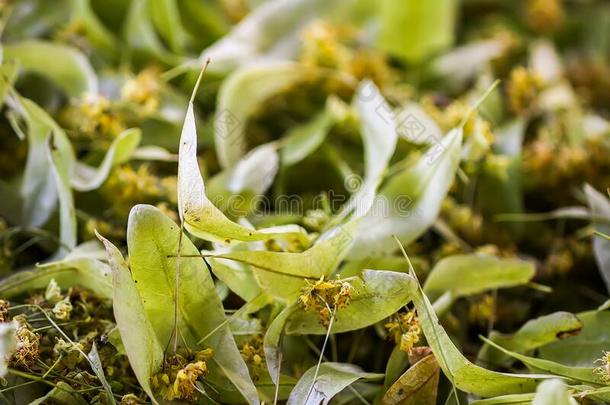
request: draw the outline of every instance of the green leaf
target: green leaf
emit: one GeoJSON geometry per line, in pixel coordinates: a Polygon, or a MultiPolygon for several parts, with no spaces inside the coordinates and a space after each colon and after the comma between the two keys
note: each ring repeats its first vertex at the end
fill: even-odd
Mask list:
{"type": "Polygon", "coordinates": [[[576,314],[582,323],[582,331],[578,334],[546,345],[539,348],[539,357],[550,360],[570,366],[579,367],[592,367],[596,359],[602,357],[602,352],[608,350],[608,345],[610,329],[610,311],[590,311],[576,314]]]}
{"type": "Polygon", "coordinates": [[[157,404],[150,385],[150,380],[153,374],[159,371],[163,363],[163,349],[155,334],[152,324],[146,314],[142,300],[130,273],[128,266],[118,249],[98,234],[106,249],[113,277],[113,307],[115,319],[120,333],[122,342],[130,362],[131,367],[140,385],[154,403],[157,404]]]}
{"type": "Polygon", "coordinates": [[[264,338],[264,350],[267,367],[272,381],[277,385],[281,367],[282,357],[281,344],[284,333],[284,329],[288,318],[297,308],[296,304],[291,304],[284,308],[273,320],[267,329],[264,338]]]}
{"type": "Polygon", "coordinates": [[[400,349],[400,345],[395,345],[386,364],[384,383],[383,389],[387,391],[398,379],[406,370],[409,366],[409,361],[408,354],[400,349]]]}
{"type": "Polygon", "coordinates": [[[105,181],[109,174],[112,167],[125,162],[132,156],[140,142],[141,138],[141,129],[133,128],[121,132],[113,141],[105,155],[103,160],[98,168],[93,168],[77,161],[71,183],[74,188],[80,191],[88,191],[96,189],[105,181]]]}
{"type": "Polygon", "coordinates": [[[594,384],[603,384],[595,374],[592,367],[575,367],[567,366],[548,360],[531,357],[513,352],[503,348],[490,340],[483,337],[481,337],[486,343],[508,355],[522,362],[531,369],[536,372],[544,372],[555,375],[569,378],[583,383],[594,384]]]}
{"type": "MultiPolygon", "coordinates": [[[[578,333],[582,330],[583,325],[579,318],[570,312],[556,312],[551,314],[527,321],[520,329],[513,334],[502,334],[493,330],[489,336],[490,340],[507,349],[519,353],[525,353],[547,344],[572,336],[578,333]]],[[[479,363],[494,365],[504,365],[510,358],[510,357],[486,344],[479,350],[478,359],[479,363]]]]}
{"type": "Polygon", "coordinates": [[[30,270],[24,270],[11,275],[0,281],[0,296],[8,299],[19,296],[29,291],[44,289],[48,286],[49,282],[53,279],[63,288],[68,288],[74,286],[78,286],[92,290],[98,295],[103,298],[112,298],[112,292],[110,271],[107,265],[94,259],[67,259],[57,262],[49,263],[42,265],[38,268],[30,270]]]}
{"type": "Polygon", "coordinates": [[[261,293],[261,290],[257,283],[252,271],[249,267],[237,262],[224,259],[209,258],[208,260],[213,273],[219,279],[225,283],[230,290],[234,292],[246,301],[250,301],[261,293]]]}
{"type": "Polygon", "coordinates": [[[58,85],[71,97],[80,97],[85,93],[98,93],[98,84],[97,77],[87,58],[77,49],[64,45],[38,40],[28,40],[12,44],[4,45],[4,58],[17,60],[21,69],[39,74],[47,77],[58,85]],[[49,63],[50,59],[54,63],[49,63]]]}
{"type": "MultiPolygon", "coordinates": [[[[165,346],[169,341],[173,331],[176,258],[180,229],[173,221],[154,207],[145,205],[137,205],[131,211],[128,222],[127,241],[132,274],[143,302],[144,308],[159,341],[165,346]]],[[[214,283],[201,257],[183,257],[180,264],[179,291],[178,304],[180,333],[187,345],[193,349],[198,347],[199,341],[222,324],[224,325],[204,341],[203,346],[214,348],[214,355],[210,363],[211,372],[209,379],[217,378],[221,370],[250,403],[258,403],[256,391],[226,321],[222,304],[216,293],[214,283]]],[[[199,252],[188,238],[182,237],[182,255],[187,256],[198,256],[199,252]]]]}
{"type": "Polygon", "coordinates": [[[4,105],[5,98],[9,90],[13,85],[13,83],[16,77],[18,65],[13,61],[8,61],[4,60],[0,66],[0,106],[4,105]]]}
{"type": "Polygon", "coordinates": [[[277,237],[278,235],[303,237],[300,232],[294,232],[294,226],[284,235],[280,232],[249,229],[230,220],[208,199],[204,182],[200,172],[197,157],[197,137],[195,119],[192,102],[190,102],[186,114],[180,141],[178,171],[178,204],[180,217],[184,222],[185,228],[194,235],[200,238],[228,244],[234,241],[259,241],[277,237]]]}
{"type": "Polygon", "coordinates": [[[72,22],[80,26],[88,40],[105,55],[112,57],[116,57],[118,50],[117,38],[105,27],[92,10],[90,0],[71,0],[72,14],[72,22]]]}
{"type": "MultiPolygon", "coordinates": [[[[607,290],[610,291],[610,240],[597,236],[593,236],[593,248],[596,261],[603,279],[606,285],[607,290]]],[[[586,183],[584,189],[591,212],[595,216],[602,216],[610,220],[610,200],[586,183]]],[[[597,231],[601,232],[607,235],[610,235],[610,223],[597,220],[593,220],[593,225],[597,231]]]]}
{"type": "Polygon", "coordinates": [[[231,74],[222,84],[219,90],[214,127],[215,131],[214,137],[216,150],[220,165],[224,168],[232,168],[245,153],[247,144],[245,137],[245,128],[250,115],[268,98],[279,93],[294,84],[305,79],[309,71],[299,64],[287,62],[277,62],[244,67],[231,74]]]}
{"type": "Polygon", "coordinates": [[[76,246],[76,223],[74,203],[70,185],[70,179],[76,159],[70,143],[65,133],[45,111],[29,99],[18,97],[14,102],[12,108],[18,111],[23,117],[28,127],[29,150],[21,190],[24,206],[22,214],[25,223],[31,226],[42,226],[54,210],[57,200],[59,200],[61,252],[65,253],[76,246]]]}
{"type": "Polygon", "coordinates": [[[550,379],[539,384],[536,391],[536,394],[531,405],[576,405],[577,403],[569,394],[566,386],[560,379],[550,379]]]}
{"type": "Polygon", "coordinates": [[[366,80],[361,82],[356,92],[354,101],[356,110],[360,118],[364,149],[365,175],[363,180],[342,211],[342,216],[354,210],[357,217],[361,217],[369,212],[374,201],[378,187],[382,180],[390,160],[394,152],[398,137],[392,110],[373,82],[366,80]]]}
{"type": "MultiPolygon", "coordinates": [[[[332,333],[340,333],[363,328],[383,320],[393,314],[409,302],[412,298],[409,288],[411,281],[410,276],[404,273],[374,270],[364,270],[361,275],[343,280],[351,285],[351,299],[349,305],[345,308],[337,310],[332,329],[332,333]]],[[[318,311],[305,311],[300,307],[287,319],[286,334],[326,334],[327,327],[321,325],[318,311]]]]}
{"type": "Polygon", "coordinates": [[[70,186],[70,177],[74,162],[72,159],[74,157],[71,145],[63,133],[53,132],[49,140],[49,160],[53,163],[51,167],[55,180],[59,203],[60,229],[60,240],[63,244],[60,248],[60,252],[70,250],[76,246],[77,240],[77,227],[74,200],[70,186]]]}
{"type": "Polygon", "coordinates": [[[176,0],[155,0],[149,3],[152,21],[158,31],[168,44],[169,48],[174,52],[179,53],[183,51],[187,38],[187,34],[184,29],[180,17],[178,5],[176,0]]]}
{"type": "Polygon", "coordinates": [[[515,394],[498,396],[493,398],[486,399],[476,400],[470,403],[470,405],[531,405],[532,401],[535,396],[535,393],[530,393],[526,394],[515,394]]]}
{"type": "Polygon", "coordinates": [[[381,405],[432,405],[436,404],[437,391],[440,373],[440,368],[434,356],[430,354],[417,362],[406,371],[389,389],[384,395],[381,401],[381,405]]]}
{"type": "Polygon", "coordinates": [[[349,364],[328,362],[321,364],[315,383],[313,380],[316,373],[316,365],[305,372],[294,388],[288,400],[287,405],[327,405],[331,399],[341,391],[356,381],[361,379],[372,380],[378,380],[383,378],[383,374],[368,373],[363,371],[359,367],[349,364]]]}
{"type": "Polygon", "coordinates": [[[87,401],[68,384],[60,380],[55,387],[42,397],[28,403],[28,405],[42,405],[50,403],[62,405],[87,405],[87,401]]]}
{"type": "Polygon", "coordinates": [[[379,48],[410,63],[419,63],[435,53],[448,47],[454,42],[454,35],[457,5],[457,0],[436,0],[397,2],[390,0],[382,0],[380,4],[381,27],[377,43],[379,48]]]}
{"type": "Polygon", "coordinates": [[[500,395],[533,392],[538,382],[549,376],[543,375],[510,374],[491,371],[473,364],[467,359],[453,343],[447,333],[441,326],[430,302],[419,285],[418,281],[411,277],[411,285],[410,289],[424,335],[444,373],[451,382],[460,390],[484,397],[491,397],[500,395]]]}
{"type": "Polygon", "coordinates": [[[300,47],[300,34],[307,24],[326,10],[334,6],[333,2],[322,0],[283,0],[263,3],[248,15],[227,34],[202,53],[202,60],[209,58],[215,62],[210,66],[214,71],[223,72],[229,72],[241,66],[254,62],[277,60],[289,60],[296,56],[300,47]]]}
{"type": "Polygon", "coordinates": [[[321,236],[311,248],[299,253],[264,251],[235,251],[215,256],[221,258],[234,260],[252,266],[254,276],[261,288],[272,295],[290,300],[295,299],[305,284],[305,279],[316,280],[323,276],[329,277],[335,270],[346,255],[352,240],[353,232],[357,222],[348,222],[347,224],[333,228],[321,236]]]}
{"type": "Polygon", "coordinates": [[[253,149],[241,159],[237,163],[237,164],[227,172],[226,187],[228,191],[235,194],[246,191],[249,191],[256,195],[263,195],[269,188],[273,182],[277,173],[279,166],[279,157],[277,151],[277,145],[268,142],[253,149]]]}
{"type": "MultiPolygon", "coordinates": [[[[150,4],[151,0],[133,0],[130,4],[124,24],[124,39],[128,46],[137,51],[157,58],[163,62],[172,65],[180,63],[181,58],[171,53],[163,46],[154,29],[150,4]]],[[[155,2],[160,0],[152,0],[155,2]]]]}
{"type": "Polygon", "coordinates": [[[441,140],[431,146],[426,154],[413,166],[406,169],[388,180],[387,184],[383,186],[372,208],[359,225],[354,244],[349,255],[351,260],[366,258],[372,255],[382,256],[396,251],[393,235],[397,236],[402,243],[407,245],[421,236],[435,221],[440,210],[441,204],[451,185],[459,163],[462,137],[462,129],[454,129],[441,140]]]}
{"type": "Polygon", "coordinates": [[[288,166],[296,164],[315,151],[324,141],[330,129],[335,122],[335,118],[327,107],[324,110],[317,114],[309,121],[293,128],[282,138],[281,160],[282,166],[288,166]]]}
{"type": "Polygon", "coordinates": [[[474,254],[455,255],[444,258],[436,264],[430,273],[423,287],[427,295],[433,298],[449,292],[454,300],[463,296],[478,294],[488,290],[517,286],[529,282],[535,274],[535,269],[533,263],[517,259],[501,259],[490,255],[474,254]]]}

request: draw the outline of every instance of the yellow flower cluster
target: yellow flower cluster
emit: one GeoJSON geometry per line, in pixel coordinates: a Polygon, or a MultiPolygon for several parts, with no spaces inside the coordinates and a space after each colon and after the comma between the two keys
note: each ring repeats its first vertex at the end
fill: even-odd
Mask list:
{"type": "Polygon", "coordinates": [[[526,13],[526,19],[529,27],[533,30],[540,33],[552,33],[561,27],[565,18],[565,12],[562,4],[562,0],[529,0],[527,4],[526,13]]]}
{"type": "Polygon", "coordinates": [[[142,107],[145,113],[149,114],[155,112],[158,108],[160,104],[161,79],[159,69],[154,67],[150,67],[143,70],[134,77],[126,81],[121,90],[121,96],[123,100],[136,104],[142,107]]]}
{"type": "Polygon", "coordinates": [[[208,348],[193,355],[189,350],[182,349],[181,353],[177,353],[166,358],[161,371],[152,377],[152,386],[165,400],[170,401],[177,399],[196,402],[198,398],[198,390],[196,386],[197,381],[203,379],[206,375],[208,370],[206,361],[210,359],[213,355],[213,350],[208,348]]]}
{"type": "Polygon", "coordinates": [[[530,112],[534,109],[536,100],[543,87],[543,81],[541,77],[535,73],[521,66],[512,70],[507,85],[506,90],[509,104],[512,111],[516,114],[526,114],[530,112]]]}
{"type": "Polygon", "coordinates": [[[469,319],[473,322],[479,324],[477,325],[485,326],[489,323],[495,321],[496,317],[495,308],[496,310],[496,301],[494,297],[490,294],[485,294],[479,299],[472,303],[471,304],[469,310],[469,319]]]}
{"type": "Polygon", "coordinates": [[[263,369],[264,363],[264,349],[262,336],[258,335],[257,337],[245,343],[242,347],[240,351],[242,357],[247,364],[251,366],[253,378],[254,380],[258,380],[263,369]]]}
{"type": "Polygon", "coordinates": [[[408,353],[411,349],[419,340],[421,329],[418,317],[415,310],[411,310],[407,312],[394,314],[384,326],[388,331],[388,337],[394,340],[395,344],[399,345],[401,351],[408,353]]]}
{"type": "Polygon", "coordinates": [[[317,311],[320,316],[320,323],[324,326],[328,326],[333,313],[338,309],[342,309],[349,305],[351,298],[351,284],[340,280],[325,280],[323,275],[320,279],[314,282],[306,281],[306,286],[302,288],[302,293],[299,298],[300,303],[305,311],[317,311]]]}
{"type": "Polygon", "coordinates": [[[114,108],[111,102],[104,96],[97,94],[88,94],[74,104],[70,106],[62,112],[61,120],[63,125],[70,129],[67,133],[73,138],[88,141],[92,140],[97,143],[101,142],[100,146],[105,147],[119,134],[126,129],[125,120],[123,116],[114,108]]]}
{"type": "Polygon", "coordinates": [[[604,384],[610,384],[610,351],[603,351],[602,357],[595,362],[601,364],[593,370],[594,372],[604,384]]]}
{"type": "Polygon", "coordinates": [[[8,301],[0,299],[0,322],[8,322],[10,319],[9,314],[9,310],[10,304],[8,301]]]}

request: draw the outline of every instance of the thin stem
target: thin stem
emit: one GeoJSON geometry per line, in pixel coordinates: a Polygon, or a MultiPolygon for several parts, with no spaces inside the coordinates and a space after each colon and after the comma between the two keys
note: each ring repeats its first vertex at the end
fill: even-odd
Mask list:
{"type": "Polygon", "coordinates": [[[200,84],[204,76],[208,66],[210,64],[210,60],[211,59],[207,58],[200,72],[194,87],[189,103],[191,104],[193,103],[200,84]]]}
{"type": "MultiPolygon", "coordinates": [[[[432,318],[425,303],[426,297],[420,284],[416,274],[413,266],[402,244],[396,236],[392,235],[396,242],[399,246],[402,253],[408,264],[409,268],[409,275],[412,276],[417,284],[417,286],[423,300],[422,303],[422,308],[430,319],[432,318]]],[[[456,386],[453,380],[453,376],[451,375],[451,371],[448,365],[449,364],[445,356],[444,352],[440,349],[440,356],[445,366],[449,372],[452,385],[452,391],[455,396],[457,404],[460,405],[460,401],[458,395],[456,386]]],[[[438,341],[438,335],[434,338],[438,341]]],[[[436,335],[436,331],[434,328],[433,331],[436,335]]]]}
{"type": "Polygon", "coordinates": [[[330,334],[334,322],[336,311],[336,307],[333,309],[329,324],[323,344],[319,358],[311,385],[305,402],[309,401],[309,397],[314,388],[317,379],[323,356],[330,334]]]}
{"type": "Polygon", "coordinates": [[[200,344],[202,343],[219,330],[226,325],[247,311],[254,303],[258,303],[258,301],[264,294],[263,292],[256,297],[250,301],[249,301],[240,308],[234,312],[231,316],[227,318],[201,339],[197,342],[200,344]]]}
{"type": "Polygon", "coordinates": [[[180,271],[180,266],[182,249],[183,227],[183,223],[181,220],[180,228],[180,232],[178,242],[177,256],[176,260],[175,279],[175,289],[174,296],[175,294],[174,317],[173,337],[174,345],[173,350],[175,354],[177,352],[178,342],[179,315],[179,293],[180,271]]]}

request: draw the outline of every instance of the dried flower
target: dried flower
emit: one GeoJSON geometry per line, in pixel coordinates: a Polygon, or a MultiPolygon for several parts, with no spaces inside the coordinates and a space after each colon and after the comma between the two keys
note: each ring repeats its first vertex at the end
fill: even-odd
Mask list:
{"type": "Polygon", "coordinates": [[[32,329],[25,315],[18,315],[13,318],[16,326],[16,350],[13,355],[12,360],[15,364],[27,367],[35,361],[40,356],[40,335],[32,331],[32,329]]]}
{"type": "Polygon", "coordinates": [[[10,304],[8,301],[0,299],[0,322],[7,322],[10,320],[9,311],[10,304]]]}
{"type": "Polygon", "coordinates": [[[53,308],[52,311],[56,318],[60,320],[70,320],[70,315],[73,309],[73,307],[70,301],[70,297],[66,296],[65,298],[57,302],[53,308]]]}
{"type": "Polygon", "coordinates": [[[198,391],[195,384],[207,374],[207,366],[206,361],[212,357],[213,353],[213,349],[207,349],[197,352],[194,356],[189,350],[185,349],[181,352],[168,357],[165,361],[161,371],[152,377],[152,385],[154,389],[158,391],[165,400],[171,401],[175,399],[180,399],[190,401],[196,401],[198,396],[198,391]]]}

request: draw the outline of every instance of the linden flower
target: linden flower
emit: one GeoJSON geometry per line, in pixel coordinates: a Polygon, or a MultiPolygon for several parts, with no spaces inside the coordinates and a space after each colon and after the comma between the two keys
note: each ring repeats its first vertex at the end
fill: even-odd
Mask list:
{"type": "Polygon", "coordinates": [[[153,376],[151,380],[153,388],[167,401],[171,401],[175,399],[180,399],[190,401],[194,401],[197,399],[198,391],[195,384],[197,380],[202,379],[207,373],[207,367],[206,360],[210,359],[213,355],[213,349],[206,349],[199,352],[193,356],[191,351],[187,349],[181,354],[175,354],[166,358],[162,370],[153,376]]]}
{"type": "Polygon", "coordinates": [[[610,384],[610,351],[603,351],[601,358],[596,360],[595,363],[601,363],[601,365],[593,370],[594,372],[604,384],[610,384]]]}
{"type": "Polygon", "coordinates": [[[6,322],[10,319],[9,316],[9,309],[10,305],[8,301],[4,300],[0,300],[0,322],[6,322]]]}
{"type": "Polygon", "coordinates": [[[79,342],[71,343],[59,338],[53,348],[53,353],[61,357],[61,363],[69,369],[74,369],[78,363],[82,361],[81,353],[84,349],[83,345],[79,342]]]}
{"type": "Polygon", "coordinates": [[[400,346],[400,350],[408,353],[411,348],[419,341],[419,337],[421,333],[421,327],[415,310],[412,310],[405,313],[396,313],[384,326],[388,331],[388,336],[394,340],[394,342],[400,346]]]}
{"type": "Polygon", "coordinates": [[[18,315],[13,318],[16,326],[16,349],[12,359],[14,363],[22,365],[26,367],[34,362],[40,355],[40,335],[32,331],[31,327],[27,321],[25,315],[18,315]]]}
{"type": "Polygon", "coordinates": [[[73,307],[68,296],[67,295],[64,299],[56,303],[52,310],[53,313],[57,319],[62,320],[70,320],[70,315],[73,309],[73,307]]]}
{"type": "Polygon", "coordinates": [[[345,308],[349,304],[351,297],[351,284],[340,280],[325,280],[323,275],[319,280],[314,283],[307,281],[307,285],[302,289],[302,293],[299,299],[305,311],[315,310],[319,312],[320,318],[320,323],[324,326],[328,326],[333,312],[337,309],[345,308]]]}
{"type": "Polygon", "coordinates": [[[517,114],[522,114],[530,111],[539,93],[543,86],[543,81],[541,77],[523,67],[517,67],[511,71],[509,80],[506,91],[512,111],[517,114]]]}
{"type": "Polygon", "coordinates": [[[250,365],[252,369],[253,379],[257,381],[263,368],[264,362],[264,354],[263,341],[262,336],[259,335],[242,346],[240,353],[245,362],[250,365]]]}
{"type": "Polygon", "coordinates": [[[124,100],[141,105],[146,113],[152,113],[160,106],[160,99],[159,95],[160,89],[160,75],[158,69],[154,68],[146,68],[133,78],[128,80],[121,89],[121,96],[124,100]]]}
{"type": "Polygon", "coordinates": [[[469,316],[470,320],[479,324],[483,326],[490,322],[495,320],[495,314],[496,302],[493,296],[489,294],[486,294],[479,300],[475,302],[470,306],[469,311],[469,316]]]}
{"type": "Polygon", "coordinates": [[[198,362],[188,364],[182,369],[178,371],[173,386],[174,391],[180,399],[189,399],[197,392],[195,384],[198,379],[204,377],[207,372],[207,364],[203,361],[196,361],[198,362]]]}

